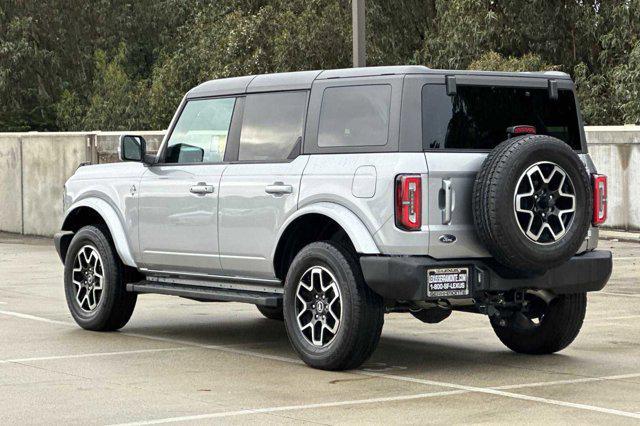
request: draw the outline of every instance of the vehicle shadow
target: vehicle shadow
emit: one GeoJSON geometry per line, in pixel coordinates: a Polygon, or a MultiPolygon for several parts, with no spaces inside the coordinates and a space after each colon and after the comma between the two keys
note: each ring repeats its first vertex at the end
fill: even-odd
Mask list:
{"type": "MultiPolygon", "coordinates": [[[[462,336],[453,336],[451,342],[443,342],[442,338],[433,338],[428,335],[404,335],[400,332],[393,335],[383,334],[378,347],[371,358],[362,368],[374,371],[404,371],[418,373],[424,371],[432,374],[440,372],[450,373],[454,367],[456,371],[471,371],[501,369],[520,369],[524,368],[549,370],[551,359],[556,370],[561,370],[565,361],[573,363],[572,358],[561,354],[538,356],[530,356],[513,353],[507,349],[493,336],[487,335],[487,339],[492,339],[488,346],[484,339],[479,346],[474,346],[474,342],[465,341],[462,336]]],[[[263,355],[299,359],[290,346],[283,322],[260,318],[250,319],[226,319],[213,322],[193,322],[186,318],[184,322],[159,325],[158,323],[132,324],[123,329],[125,333],[149,336],[155,338],[164,338],[203,345],[230,347],[263,355]]]]}

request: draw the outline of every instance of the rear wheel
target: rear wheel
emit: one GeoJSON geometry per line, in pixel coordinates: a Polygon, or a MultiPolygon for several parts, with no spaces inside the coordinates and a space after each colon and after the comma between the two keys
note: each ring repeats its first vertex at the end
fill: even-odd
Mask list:
{"type": "Polygon", "coordinates": [[[71,242],[66,256],[64,278],[67,304],[74,319],[82,328],[95,331],[110,331],[119,329],[126,325],[132,314],[137,300],[137,295],[126,291],[125,268],[118,256],[106,230],[96,226],[85,226],[76,233],[71,242]]]}
{"type": "Polygon", "coordinates": [[[378,344],[383,324],[383,303],[381,297],[370,290],[365,283],[355,254],[334,242],[317,242],[308,245],[300,251],[293,261],[286,278],[284,300],[284,316],[288,337],[293,347],[305,363],[315,368],[330,370],[344,370],[358,367],[372,354],[378,344]]]}
{"type": "Polygon", "coordinates": [[[550,354],[566,348],[577,336],[582,326],[586,311],[587,297],[585,293],[558,296],[552,300],[548,304],[539,298],[532,296],[528,299],[528,312],[518,313],[510,320],[491,318],[491,324],[496,334],[503,344],[515,352],[527,354],[550,354]]]}

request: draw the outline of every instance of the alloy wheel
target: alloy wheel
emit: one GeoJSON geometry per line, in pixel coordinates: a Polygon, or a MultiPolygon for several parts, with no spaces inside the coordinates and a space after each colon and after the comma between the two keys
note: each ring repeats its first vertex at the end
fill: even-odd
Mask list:
{"type": "Polygon", "coordinates": [[[75,301],[84,312],[93,312],[101,302],[105,279],[103,263],[100,254],[96,248],[90,245],[84,245],[78,252],[75,259],[72,274],[72,281],[75,287],[75,301]]]}
{"type": "Polygon", "coordinates": [[[325,347],[333,342],[338,332],[342,316],[342,304],[340,288],[333,274],[326,268],[322,266],[313,266],[305,271],[297,285],[295,309],[296,320],[300,331],[308,342],[317,347],[325,347]]]}
{"type": "Polygon", "coordinates": [[[552,162],[538,162],[531,166],[522,174],[517,183],[514,198],[514,211],[520,229],[526,237],[535,243],[545,245],[557,242],[565,235],[572,223],[576,212],[576,192],[572,181],[564,169],[552,162]]]}

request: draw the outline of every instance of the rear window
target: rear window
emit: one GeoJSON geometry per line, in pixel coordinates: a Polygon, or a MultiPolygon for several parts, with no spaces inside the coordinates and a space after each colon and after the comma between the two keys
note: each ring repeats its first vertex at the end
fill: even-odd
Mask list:
{"type": "Polygon", "coordinates": [[[294,158],[299,152],[302,139],[306,110],[307,94],[305,90],[295,92],[281,92],[257,94],[251,94],[246,97],[239,147],[239,161],[282,161],[294,158]]]}
{"type": "Polygon", "coordinates": [[[552,136],[562,140],[577,150],[581,150],[581,142],[574,96],[571,90],[559,90],[558,99],[550,99],[547,89],[486,86],[457,86],[457,95],[449,96],[444,85],[424,85],[422,92],[423,149],[453,149],[490,150],[507,138],[507,128],[518,125],[533,125],[538,133],[552,136]]]}
{"type": "Polygon", "coordinates": [[[319,122],[318,147],[347,147],[382,146],[387,144],[389,127],[391,96],[391,85],[363,85],[361,86],[331,87],[324,90],[319,122]]]}

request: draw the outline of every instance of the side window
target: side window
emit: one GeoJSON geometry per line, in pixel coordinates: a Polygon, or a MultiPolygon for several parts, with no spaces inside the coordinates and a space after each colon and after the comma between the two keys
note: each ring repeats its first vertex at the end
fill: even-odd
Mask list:
{"type": "Polygon", "coordinates": [[[243,120],[240,139],[238,161],[280,161],[293,158],[299,153],[302,139],[308,92],[304,91],[299,92],[284,92],[247,95],[245,102],[243,120]]]}
{"type": "Polygon", "coordinates": [[[169,139],[165,153],[165,163],[217,163],[223,161],[229,129],[235,103],[235,98],[220,98],[216,99],[191,100],[186,103],[169,139]]]}
{"type": "Polygon", "coordinates": [[[347,147],[380,146],[387,144],[389,129],[391,98],[392,87],[386,83],[378,85],[373,85],[330,87],[324,90],[320,112],[318,142],[318,147],[347,147]]]}

